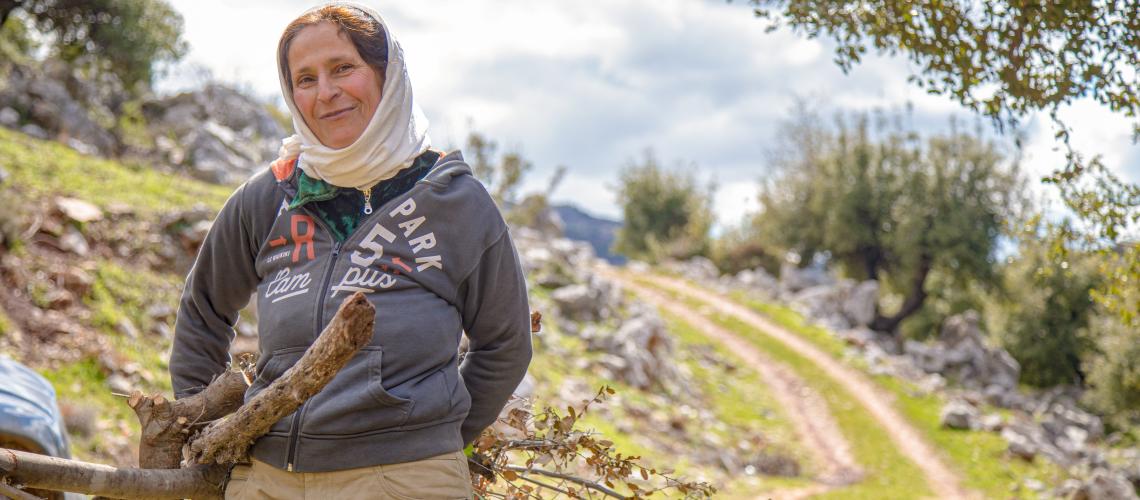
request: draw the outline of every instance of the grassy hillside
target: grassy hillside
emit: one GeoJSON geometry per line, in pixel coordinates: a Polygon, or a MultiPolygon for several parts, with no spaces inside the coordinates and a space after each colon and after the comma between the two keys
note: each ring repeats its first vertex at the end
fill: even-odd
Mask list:
{"type": "Polygon", "coordinates": [[[65,146],[0,128],[0,168],[9,175],[0,190],[6,209],[0,220],[8,250],[0,249],[0,352],[27,363],[53,382],[71,432],[73,454],[79,458],[114,464],[133,463],[138,421],[122,399],[112,393],[129,388],[170,393],[166,363],[174,317],[173,313],[189,257],[181,247],[169,250],[181,255],[161,257],[162,247],[169,247],[169,219],[176,213],[194,208],[212,213],[222,204],[233,187],[212,185],[181,176],[158,173],[143,165],[133,165],[84,156],[65,146]],[[54,209],[58,197],[80,198],[104,210],[102,220],[80,223],[67,220],[54,209]],[[79,233],[89,248],[85,253],[60,249],[61,241],[72,231],[79,233]]]}
{"type": "Polygon", "coordinates": [[[11,186],[18,201],[34,203],[50,196],[63,196],[80,198],[103,208],[132,209],[144,218],[200,205],[216,208],[220,207],[232,189],[187,178],[183,176],[158,173],[148,165],[119,162],[85,156],[56,142],[38,140],[17,132],[0,128],[0,166],[11,175],[6,184],[11,186]]]}

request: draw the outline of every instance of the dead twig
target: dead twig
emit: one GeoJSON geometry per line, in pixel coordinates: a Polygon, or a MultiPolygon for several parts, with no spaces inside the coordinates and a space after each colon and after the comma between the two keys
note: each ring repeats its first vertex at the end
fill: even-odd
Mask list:
{"type": "Polygon", "coordinates": [[[20,489],[10,485],[2,481],[3,477],[0,477],[0,495],[16,500],[43,500],[42,498],[28,493],[20,489]]]}
{"type": "Polygon", "coordinates": [[[617,492],[603,485],[574,476],[567,474],[539,469],[507,464],[503,466],[503,470],[508,470],[519,473],[531,473],[568,481],[605,494],[611,497],[624,499],[628,497],[617,492]]]}

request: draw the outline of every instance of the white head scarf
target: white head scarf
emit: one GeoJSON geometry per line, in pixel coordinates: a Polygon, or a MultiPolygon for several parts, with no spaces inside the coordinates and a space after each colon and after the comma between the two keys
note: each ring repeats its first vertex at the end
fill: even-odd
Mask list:
{"type": "Polygon", "coordinates": [[[360,10],[378,22],[386,37],[388,58],[380,102],[361,136],[349,146],[339,149],[330,148],[322,144],[306,124],[293,99],[288,83],[290,76],[285,74],[278,56],[280,84],[284,98],[291,112],[296,134],[283,139],[278,160],[289,160],[301,156],[299,166],[308,176],[323,180],[336,186],[363,189],[394,176],[398,171],[411,165],[416,158],[430,147],[430,140],[427,134],[428,120],[415,102],[401,47],[378,13],[372,9],[351,3],[335,2],[311,9],[305,13],[332,5],[342,5],[360,10]]]}

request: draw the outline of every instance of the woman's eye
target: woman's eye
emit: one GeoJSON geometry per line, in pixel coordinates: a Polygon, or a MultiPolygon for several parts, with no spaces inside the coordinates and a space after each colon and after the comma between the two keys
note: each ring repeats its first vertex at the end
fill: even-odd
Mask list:
{"type": "Polygon", "coordinates": [[[297,79],[296,85],[301,86],[305,85],[314,81],[315,80],[311,77],[307,76],[303,76],[303,77],[297,79]]]}
{"type": "Polygon", "coordinates": [[[343,73],[353,68],[353,66],[349,64],[344,64],[337,67],[336,70],[339,73],[343,73]]]}

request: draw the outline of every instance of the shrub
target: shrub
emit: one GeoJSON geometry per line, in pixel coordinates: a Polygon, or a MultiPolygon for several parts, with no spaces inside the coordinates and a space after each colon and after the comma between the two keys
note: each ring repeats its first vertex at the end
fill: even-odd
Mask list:
{"type": "Polygon", "coordinates": [[[615,251],[632,258],[655,261],[661,258],[684,259],[699,255],[708,256],[710,248],[709,232],[713,221],[711,206],[713,186],[701,190],[694,176],[675,170],[667,170],[661,167],[651,152],[647,152],[640,163],[631,163],[621,172],[618,189],[618,201],[623,210],[623,226],[619,229],[614,246],[615,251]]]}

